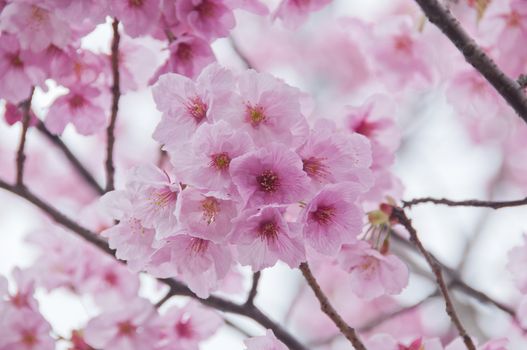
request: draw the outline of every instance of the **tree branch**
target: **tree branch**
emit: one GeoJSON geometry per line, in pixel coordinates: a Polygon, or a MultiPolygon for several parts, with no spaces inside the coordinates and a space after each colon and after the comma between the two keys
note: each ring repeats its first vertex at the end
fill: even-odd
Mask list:
{"type": "Polygon", "coordinates": [[[468,200],[461,200],[459,201],[442,198],[422,197],[424,198],[417,198],[407,201],[403,201],[403,208],[409,208],[415,205],[426,203],[430,203],[449,206],[461,206],[480,207],[484,207],[494,209],[527,205],[527,197],[519,200],[503,201],[468,200]]]}
{"type": "Polygon", "coordinates": [[[302,263],[299,268],[303,274],[307,282],[315,294],[320,303],[321,309],[334,323],[338,327],[341,332],[350,342],[353,346],[355,350],[366,350],[366,348],[358,336],[354,328],[350,327],[342,318],[333,307],[319,285],[311,271],[307,263],[302,263]]]}
{"type": "Polygon", "coordinates": [[[451,14],[450,10],[443,5],[437,0],[415,0],[428,18],[433,23],[445,34],[464,56],[466,61],[482,74],[485,78],[508,103],[525,122],[527,122],[527,99],[519,83],[511,79],[500,70],[495,63],[477,44],[464,30],[457,19],[451,14]]]}
{"type": "MultiPolygon", "coordinates": [[[[191,297],[203,304],[221,311],[228,312],[241,315],[252,319],[264,327],[272,330],[277,337],[292,350],[308,350],[297,339],[279,325],[270,319],[259,309],[253,305],[237,304],[228,300],[215,296],[211,296],[205,300],[198,297],[186,286],[180,282],[174,279],[157,279],[166,285],[170,288],[168,293],[163,300],[177,295],[191,297]]],[[[96,234],[81,226],[35,195],[26,188],[18,185],[11,185],[0,179],[0,188],[19,196],[30,202],[50,216],[55,221],[95,246],[105,253],[110,255],[115,258],[115,251],[109,248],[106,241],[102,239],[96,234]]]]}
{"type": "Polygon", "coordinates": [[[29,125],[31,114],[31,105],[34,92],[34,87],[32,87],[30,94],[27,100],[22,102],[23,112],[22,127],[19,145],[18,147],[16,159],[16,181],[17,185],[22,186],[23,182],[25,160],[26,158],[24,152],[25,151],[26,137],[29,125]]]}
{"type": "Polygon", "coordinates": [[[106,166],[106,191],[112,191],[114,188],[114,176],[115,170],[113,160],[113,152],[115,141],[115,136],[114,134],[119,105],[120,95],[121,97],[120,84],[119,61],[119,49],[120,35],[118,29],[119,23],[118,19],[114,19],[112,24],[113,32],[113,38],[111,50],[111,60],[113,80],[113,84],[111,89],[112,95],[112,102],[110,122],[107,131],[107,150],[105,166],[106,166]]]}
{"type": "Polygon", "coordinates": [[[77,172],[94,191],[99,194],[104,194],[104,190],[95,179],[92,175],[82,164],[79,160],[72,152],[68,147],[58,136],[51,133],[41,121],[36,126],[39,131],[52,143],[61,151],[73,167],[77,172]]]}
{"type": "Polygon", "coordinates": [[[245,304],[248,305],[252,305],[254,304],[254,300],[257,294],[258,290],[258,286],[260,279],[261,275],[261,271],[258,271],[253,274],[252,281],[252,285],[250,290],[245,304]]]}
{"type": "Polygon", "coordinates": [[[445,301],[446,311],[455,327],[456,327],[468,350],[477,350],[471,338],[467,333],[456,312],[448,291],[448,288],[443,277],[441,267],[438,263],[424,247],[417,234],[417,232],[412,225],[411,221],[406,215],[403,209],[394,207],[390,218],[398,222],[409,232],[411,241],[423,256],[430,267],[436,279],[436,281],[445,301]]]}

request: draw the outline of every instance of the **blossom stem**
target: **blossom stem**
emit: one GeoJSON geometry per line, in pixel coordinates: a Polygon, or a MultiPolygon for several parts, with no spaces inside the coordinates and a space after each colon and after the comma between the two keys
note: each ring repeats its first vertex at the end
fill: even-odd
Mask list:
{"type": "Polygon", "coordinates": [[[58,136],[51,133],[46,127],[44,123],[40,122],[36,126],[40,133],[41,133],[63,153],[72,166],[77,172],[94,191],[99,194],[104,194],[104,190],[99,184],[88,170],[84,166],[80,161],[72,152],[64,142],[58,136]]]}
{"type": "Polygon", "coordinates": [[[463,55],[466,61],[482,74],[485,78],[508,103],[525,122],[527,122],[527,98],[524,93],[520,84],[506,75],[496,64],[477,44],[466,32],[458,21],[446,7],[437,0],[415,0],[427,17],[433,23],[444,33],[463,55]]]}
{"type": "Polygon", "coordinates": [[[471,338],[467,333],[457,314],[450,296],[448,290],[447,284],[445,282],[440,265],[425,248],[419,238],[417,232],[413,226],[410,219],[406,215],[403,209],[394,207],[390,218],[395,220],[403,226],[410,233],[410,240],[425,259],[427,263],[430,267],[434,275],[440,291],[445,301],[446,311],[452,322],[458,331],[464,342],[467,349],[470,350],[477,350],[471,338]]]}
{"type": "Polygon", "coordinates": [[[304,276],[307,282],[315,294],[315,295],[319,301],[321,309],[334,323],[338,327],[341,332],[351,343],[356,350],[366,350],[366,348],[358,336],[354,328],[348,325],[337,312],[331,304],[312,273],[307,263],[302,263],[299,268],[304,276]]]}
{"type": "Polygon", "coordinates": [[[258,287],[261,275],[261,271],[258,271],[253,274],[252,281],[252,285],[248,295],[248,297],[245,304],[248,305],[252,305],[254,304],[254,300],[256,296],[258,291],[258,287]]]}
{"type": "Polygon", "coordinates": [[[417,198],[407,201],[403,201],[403,208],[409,208],[415,205],[426,203],[430,203],[449,206],[459,206],[480,207],[484,207],[494,209],[527,205],[527,197],[519,200],[503,201],[468,200],[461,200],[459,201],[442,198],[422,197],[424,198],[417,198]]]}
{"type": "Polygon", "coordinates": [[[31,114],[31,105],[34,92],[34,87],[33,87],[27,100],[22,102],[23,112],[22,127],[19,145],[17,152],[16,161],[16,182],[18,186],[23,186],[24,167],[26,158],[25,153],[25,148],[27,132],[28,131],[31,114]]]}
{"type": "Polygon", "coordinates": [[[107,150],[105,166],[106,168],[106,192],[114,190],[114,180],[115,170],[113,156],[115,140],[115,136],[114,134],[120,99],[121,94],[120,87],[119,58],[119,48],[120,36],[118,28],[119,24],[118,20],[114,19],[112,24],[113,32],[113,37],[111,49],[111,60],[113,80],[113,84],[111,89],[112,95],[112,101],[110,122],[107,131],[107,150]]]}

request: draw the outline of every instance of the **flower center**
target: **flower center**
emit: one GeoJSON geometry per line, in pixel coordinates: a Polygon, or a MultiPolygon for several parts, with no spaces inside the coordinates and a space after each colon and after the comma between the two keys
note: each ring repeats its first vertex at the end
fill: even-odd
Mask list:
{"type": "Polygon", "coordinates": [[[191,116],[196,122],[198,125],[206,116],[206,114],[208,106],[198,97],[196,97],[189,101],[191,102],[187,105],[187,108],[191,116]]]}
{"type": "Polygon", "coordinates": [[[399,35],[394,37],[394,45],[396,49],[396,50],[403,51],[409,53],[411,50],[413,45],[412,40],[407,36],[399,35]]]}
{"type": "Polygon", "coordinates": [[[207,197],[202,201],[201,202],[201,206],[204,220],[205,220],[209,225],[215,221],[215,219],[220,211],[220,204],[218,200],[216,198],[212,197],[207,197]]]}
{"type": "Polygon", "coordinates": [[[12,55],[10,58],[10,62],[12,66],[16,68],[20,68],[24,66],[24,64],[20,57],[17,55],[12,55]]]}
{"type": "Polygon", "coordinates": [[[259,185],[261,190],[267,193],[271,193],[276,192],[280,185],[279,178],[277,174],[271,170],[265,170],[265,171],[261,173],[262,174],[256,177],[257,182],[259,185]]]}
{"type": "Polygon", "coordinates": [[[38,340],[37,338],[32,332],[28,331],[24,331],[22,334],[22,337],[21,342],[30,348],[37,344],[38,340]]]}
{"type": "Polygon", "coordinates": [[[263,107],[259,106],[247,106],[246,114],[246,118],[250,124],[254,127],[260,126],[259,125],[263,122],[265,122],[266,118],[263,107]]]}
{"type": "Polygon", "coordinates": [[[227,170],[230,164],[231,159],[227,153],[223,152],[224,153],[214,154],[211,157],[211,166],[215,168],[220,171],[227,170]]]}
{"type": "Polygon", "coordinates": [[[74,94],[69,100],[69,104],[71,108],[76,109],[77,109],[81,107],[85,104],[85,100],[83,96],[78,94],[74,94]]]}
{"type": "Polygon", "coordinates": [[[175,330],[179,337],[182,338],[192,338],[194,332],[192,328],[191,320],[189,315],[185,315],[176,323],[175,328],[175,330]]]}
{"type": "Polygon", "coordinates": [[[180,45],[179,43],[176,53],[177,57],[182,61],[190,61],[192,58],[192,50],[191,45],[190,45],[186,43],[181,43],[180,45]]]}
{"type": "Polygon", "coordinates": [[[199,5],[195,6],[195,10],[199,13],[200,17],[213,17],[215,12],[215,4],[212,2],[207,0],[203,0],[199,5]]]}
{"type": "Polygon", "coordinates": [[[163,208],[167,206],[167,205],[176,201],[177,197],[177,192],[173,192],[168,188],[164,188],[155,191],[154,190],[152,194],[150,200],[153,205],[158,208],[163,208]]]}
{"type": "Polygon", "coordinates": [[[132,7],[139,7],[143,6],[143,4],[144,0],[129,0],[129,5],[132,7]]]}
{"type": "Polygon", "coordinates": [[[198,254],[203,254],[208,248],[208,246],[209,242],[203,239],[197,238],[192,238],[189,247],[193,253],[198,254]]]}
{"type": "Polygon", "coordinates": [[[16,293],[11,299],[12,304],[17,308],[29,307],[29,304],[27,296],[20,293],[16,293]]]}
{"type": "Polygon", "coordinates": [[[320,181],[329,177],[330,173],[326,167],[323,162],[324,158],[310,157],[302,160],[303,164],[303,170],[312,178],[320,181]]]}
{"type": "Polygon", "coordinates": [[[40,23],[46,20],[48,16],[47,11],[37,6],[32,6],[31,11],[31,18],[36,22],[40,23]]]}
{"type": "Polygon", "coordinates": [[[118,333],[123,336],[129,336],[134,335],[132,334],[136,332],[137,327],[134,325],[129,321],[125,321],[118,323],[117,328],[118,326],[118,333]]]}
{"type": "Polygon", "coordinates": [[[335,207],[333,206],[319,206],[316,211],[310,213],[311,217],[311,219],[322,225],[326,225],[332,221],[335,215],[335,207]]]}
{"type": "Polygon", "coordinates": [[[264,239],[268,241],[271,241],[275,239],[278,235],[278,225],[273,221],[265,221],[259,224],[258,233],[262,240],[264,239]]]}

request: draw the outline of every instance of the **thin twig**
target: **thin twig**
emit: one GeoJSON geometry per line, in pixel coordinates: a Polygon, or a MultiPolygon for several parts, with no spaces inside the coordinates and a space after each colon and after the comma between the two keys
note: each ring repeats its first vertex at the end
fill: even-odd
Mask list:
{"type": "MultiPolygon", "coordinates": [[[[157,280],[166,285],[170,288],[166,298],[173,296],[185,296],[193,298],[203,304],[221,311],[232,313],[244,316],[252,319],[265,328],[273,330],[276,337],[289,347],[290,350],[308,350],[296,338],[278,324],[270,319],[259,309],[253,305],[238,304],[220,297],[214,296],[204,299],[198,297],[186,286],[180,282],[174,279],[159,279],[157,280]]],[[[30,202],[47,214],[57,223],[70,230],[77,235],[94,245],[102,251],[110,255],[115,258],[115,251],[109,248],[106,242],[93,232],[81,226],[35,195],[28,189],[22,186],[15,185],[11,185],[0,179],[0,188],[19,196],[30,202]]]]}
{"type": "Polygon", "coordinates": [[[247,298],[246,303],[248,305],[252,305],[254,304],[254,300],[256,296],[258,291],[258,287],[261,275],[261,271],[258,271],[253,274],[252,279],[252,285],[247,298]]]}
{"type": "Polygon", "coordinates": [[[32,100],[34,92],[34,87],[33,87],[27,100],[22,102],[23,114],[21,135],[16,158],[16,184],[23,187],[24,166],[26,157],[24,152],[25,150],[26,138],[29,125],[31,117],[31,108],[32,100]]]}
{"type": "Polygon", "coordinates": [[[366,350],[365,346],[359,338],[354,328],[348,325],[337,312],[330,303],[327,297],[322,290],[316,279],[312,273],[307,263],[302,263],[299,267],[307,282],[313,291],[319,301],[322,311],[331,319],[341,332],[350,342],[353,346],[355,350],[366,350]]]}
{"type": "Polygon", "coordinates": [[[422,197],[424,198],[417,198],[407,201],[403,201],[403,208],[409,208],[415,205],[426,203],[438,204],[442,205],[451,206],[484,207],[494,209],[527,205],[527,197],[522,199],[517,200],[505,201],[500,201],[470,200],[461,200],[459,201],[442,198],[422,197]]]}
{"type": "Polygon", "coordinates": [[[53,134],[46,128],[45,124],[40,121],[36,126],[39,131],[52,143],[61,151],[73,167],[77,172],[92,189],[99,194],[103,194],[104,190],[99,184],[88,170],[84,166],[80,161],[72,152],[64,142],[58,136],[53,134]]]}
{"type": "Polygon", "coordinates": [[[235,323],[226,318],[223,319],[225,324],[235,330],[239,333],[246,338],[253,337],[253,335],[235,323]]]}
{"type": "Polygon", "coordinates": [[[438,263],[425,248],[419,238],[416,231],[411,222],[406,215],[403,209],[394,207],[392,213],[391,218],[395,220],[403,226],[409,232],[411,241],[423,256],[430,267],[435,277],[436,281],[445,301],[446,311],[463,340],[468,350],[477,350],[471,338],[467,333],[456,312],[450,296],[449,294],[447,285],[444,280],[441,267],[438,263]]]}
{"type": "Polygon", "coordinates": [[[232,47],[234,51],[243,63],[248,69],[255,69],[255,66],[247,56],[242,51],[236,40],[231,36],[229,39],[231,46],[232,47]]]}
{"type": "Polygon", "coordinates": [[[119,61],[119,48],[120,36],[118,28],[119,24],[118,20],[114,19],[112,24],[113,32],[113,37],[111,51],[111,60],[113,80],[113,84],[111,89],[112,95],[112,101],[110,122],[107,131],[107,145],[106,160],[105,164],[106,168],[106,191],[112,191],[114,188],[114,176],[115,170],[113,160],[113,155],[115,140],[115,128],[119,105],[120,95],[121,97],[120,84],[119,61]]]}
{"type": "Polygon", "coordinates": [[[521,87],[518,83],[507,76],[499,69],[495,63],[477,44],[465,31],[457,19],[452,14],[449,9],[442,4],[437,0],[415,0],[428,18],[433,23],[445,34],[464,56],[466,61],[482,74],[486,79],[508,103],[525,122],[527,122],[527,99],[521,87]]]}

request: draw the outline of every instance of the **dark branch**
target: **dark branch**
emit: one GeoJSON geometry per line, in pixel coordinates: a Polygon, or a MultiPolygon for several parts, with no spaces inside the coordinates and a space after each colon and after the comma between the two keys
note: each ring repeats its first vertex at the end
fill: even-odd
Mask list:
{"type": "Polygon", "coordinates": [[[436,25],[450,40],[464,56],[466,60],[470,64],[483,75],[486,79],[517,113],[523,120],[527,122],[527,99],[521,87],[518,83],[507,76],[499,69],[495,63],[477,44],[464,30],[457,19],[453,16],[449,10],[437,0],[415,0],[419,5],[430,21],[436,25]]]}
{"type": "Polygon", "coordinates": [[[30,120],[31,116],[31,108],[32,100],[34,92],[34,87],[33,87],[27,100],[23,101],[21,105],[23,109],[23,114],[21,135],[16,158],[16,181],[17,185],[22,186],[23,184],[24,169],[25,161],[26,157],[24,152],[25,150],[26,138],[30,120]]]}
{"type": "Polygon", "coordinates": [[[115,170],[113,160],[113,153],[115,141],[115,136],[114,134],[119,105],[120,95],[121,97],[120,84],[119,61],[119,48],[120,36],[118,28],[119,24],[119,20],[115,19],[112,24],[113,32],[113,38],[111,50],[111,61],[113,80],[113,84],[111,89],[112,95],[112,101],[110,122],[107,131],[107,150],[105,166],[106,166],[106,191],[110,191],[114,189],[114,176],[115,170]]]}
{"type": "Polygon", "coordinates": [[[103,194],[104,190],[98,183],[92,175],[83,165],[79,160],[72,152],[64,142],[58,136],[51,133],[41,121],[37,125],[37,129],[52,143],[61,151],[73,167],[77,172],[93,190],[99,194],[103,194]]]}
{"type": "Polygon", "coordinates": [[[246,301],[246,305],[252,305],[254,304],[254,300],[257,294],[258,290],[258,286],[260,279],[261,275],[261,271],[260,271],[253,273],[252,281],[252,285],[250,290],[246,301]]]}
{"type": "Polygon", "coordinates": [[[522,199],[517,200],[505,201],[496,201],[474,200],[463,200],[457,201],[444,198],[439,198],[426,197],[422,198],[418,198],[407,201],[403,201],[403,208],[409,208],[415,205],[426,203],[430,203],[443,205],[450,206],[459,206],[480,207],[484,207],[494,209],[527,205],[527,197],[522,199]]]}
{"type": "Polygon", "coordinates": [[[463,340],[468,350],[477,350],[471,338],[467,333],[456,312],[448,291],[448,288],[444,280],[441,267],[438,263],[425,248],[419,238],[410,220],[406,215],[403,209],[394,207],[392,213],[391,218],[402,225],[409,233],[411,242],[415,245],[417,249],[423,256],[430,267],[434,275],[440,291],[445,301],[446,311],[463,340]]]}
{"type": "Polygon", "coordinates": [[[322,311],[331,319],[341,332],[350,342],[353,346],[355,350],[366,350],[366,348],[358,336],[354,328],[350,327],[342,318],[333,307],[319,285],[311,271],[307,263],[302,263],[299,267],[310,287],[319,301],[322,311]]]}
{"type": "MultiPolygon", "coordinates": [[[[278,338],[292,350],[307,350],[300,342],[278,324],[270,319],[259,309],[253,305],[237,304],[228,300],[215,296],[211,296],[205,300],[198,297],[186,286],[180,282],[173,279],[157,279],[166,285],[170,288],[168,293],[165,297],[167,301],[171,296],[187,296],[195,299],[203,304],[224,312],[228,312],[241,315],[252,319],[267,329],[271,329],[278,338]]],[[[115,258],[115,251],[109,248],[106,241],[102,239],[96,234],[74,222],[74,221],[51,206],[32,193],[26,187],[15,185],[11,185],[0,179],[0,188],[19,196],[30,202],[50,216],[53,220],[108,254],[115,258]]]]}

